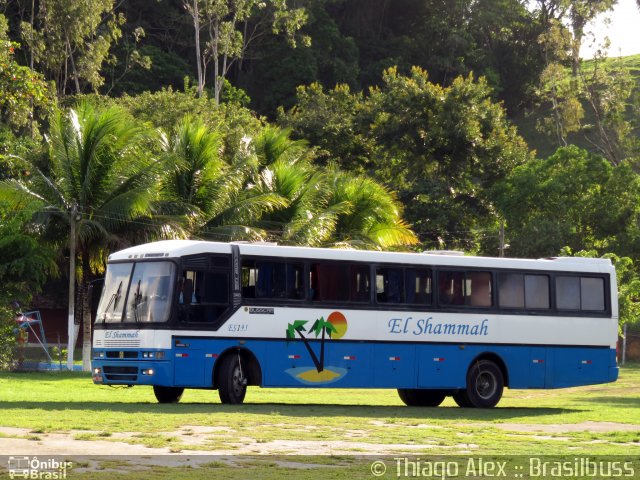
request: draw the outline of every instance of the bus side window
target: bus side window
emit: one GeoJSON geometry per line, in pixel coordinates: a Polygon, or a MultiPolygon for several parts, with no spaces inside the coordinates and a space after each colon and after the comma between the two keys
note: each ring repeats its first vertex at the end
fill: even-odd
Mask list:
{"type": "Polygon", "coordinates": [[[376,271],[376,285],[377,301],[380,303],[404,303],[404,277],[402,268],[378,268],[376,271]]]}
{"type": "Polygon", "coordinates": [[[558,310],[605,311],[604,279],[595,277],[561,276],[556,276],[556,301],[558,310]]]}
{"type": "Polygon", "coordinates": [[[300,300],[304,299],[304,264],[300,263],[288,263],[286,267],[286,297],[289,299],[300,300]]]}
{"type": "Polygon", "coordinates": [[[411,268],[405,268],[405,289],[406,302],[409,304],[426,305],[430,305],[432,302],[431,298],[432,292],[431,275],[431,271],[427,269],[411,268]]]}
{"type": "Polygon", "coordinates": [[[352,265],[350,268],[350,300],[356,302],[369,302],[370,298],[370,275],[368,266],[360,265],[352,265]]]}
{"type": "Polygon", "coordinates": [[[465,293],[468,300],[468,305],[476,307],[492,307],[492,296],[491,273],[487,272],[467,272],[466,287],[466,291],[465,293]]]}
{"type": "Polygon", "coordinates": [[[350,297],[350,284],[349,265],[332,262],[311,264],[311,287],[313,295],[312,298],[315,301],[349,301],[350,297]]]}
{"type": "Polygon", "coordinates": [[[465,305],[464,289],[465,277],[464,272],[454,271],[440,271],[438,274],[438,281],[439,289],[438,300],[440,305],[465,305]]]}
{"type": "Polygon", "coordinates": [[[194,290],[193,289],[193,279],[189,278],[185,278],[183,283],[182,292],[180,299],[180,304],[191,304],[194,290]]]}

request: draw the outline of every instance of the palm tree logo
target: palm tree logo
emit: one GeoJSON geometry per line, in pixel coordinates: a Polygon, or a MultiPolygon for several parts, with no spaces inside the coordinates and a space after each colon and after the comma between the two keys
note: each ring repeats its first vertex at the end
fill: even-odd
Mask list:
{"type": "Polygon", "coordinates": [[[346,332],[346,320],[343,314],[339,312],[333,312],[326,320],[322,316],[314,322],[308,330],[304,327],[310,322],[306,320],[296,320],[292,323],[289,323],[286,330],[286,337],[288,341],[296,338],[296,334],[301,339],[302,339],[318,373],[324,371],[325,353],[325,341],[328,339],[337,339],[342,337],[346,332]],[[308,336],[314,333],[316,339],[320,336],[320,358],[310,345],[308,336]],[[308,337],[303,334],[307,333],[308,337]]]}

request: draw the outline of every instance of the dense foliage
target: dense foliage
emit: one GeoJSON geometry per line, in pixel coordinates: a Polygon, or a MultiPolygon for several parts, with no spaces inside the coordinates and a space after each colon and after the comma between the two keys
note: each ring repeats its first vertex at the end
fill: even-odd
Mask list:
{"type": "Polygon", "coordinates": [[[505,227],[508,256],[537,257],[571,253],[608,256],[619,266],[624,321],[634,321],[638,303],[640,160],[640,97],[634,72],[639,59],[611,61],[601,50],[590,63],[581,63],[577,49],[588,38],[587,22],[612,8],[611,0],[451,0],[295,0],[173,0],[164,2],[99,0],[0,0],[0,303],[5,307],[15,297],[25,302],[56,271],[69,272],[70,257],[78,260],[77,278],[83,300],[88,282],[104,268],[105,255],[113,249],[154,238],[189,238],[269,240],[287,244],[386,249],[456,248],[479,254],[497,255],[500,225],[505,227]]]}

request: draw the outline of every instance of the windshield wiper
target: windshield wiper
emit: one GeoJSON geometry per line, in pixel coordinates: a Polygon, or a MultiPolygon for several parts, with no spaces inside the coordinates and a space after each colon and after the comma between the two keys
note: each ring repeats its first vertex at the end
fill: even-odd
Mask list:
{"type": "Polygon", "coordinates": [[[121,292],[123,281],[120,281],[119,285],[116,292],[112,294],[112,295],[105,309],[103,319],[103,323],[106,323],[107,313],[112,304],[113,304],[113,309],[114,313],[117,306],[117,305],[121,296],[121,292]]]}
{"type": "Polygon", "coordinates": [[[140,293],[141,281],[140,279],[137,284],[136,292],[134,294],[134,303],[133,307],[134,321],[138,324],[140,323],[138,309],[139,306],[142,301],[142,294],[140,293]]]}

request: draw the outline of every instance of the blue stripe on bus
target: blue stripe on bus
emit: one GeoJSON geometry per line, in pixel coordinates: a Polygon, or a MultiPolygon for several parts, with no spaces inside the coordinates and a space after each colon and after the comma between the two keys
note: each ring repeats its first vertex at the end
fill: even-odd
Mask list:
{"type": "MultiPolygon", "coordinates": [[[[617,380],[616,353],[614,349],[595,347],[492,345],[459,344],[379,343],[342,341],[325,343],[323,370],[319,373],[304,342],[293,342],[266,340],[248,340],[240,347],[251,352],[257,358],[263,373],[263,387],[396,388],[429,388],[458,389],[466,387],[466,373],[470,364],[481,355],[489,355],[505,365],[508,386],[515,389],[538,388],[558,388],[610,382],[617,380]]],[[[212,386],[215,362],[228,350],[238,348],[238,340],[191,338],[176,343],[183,345],[167,351],[164,360],[93,359],[93,367],[101,367],[104,384],[126,384],[180,386],[196,388],[208,388],[212,386]],[[153,369],[153,375],[141,375],[143,369],[153,369]]],[[[314,341],[309,343],[318,358],[322,355],[320,342],[314,341]]]]}

